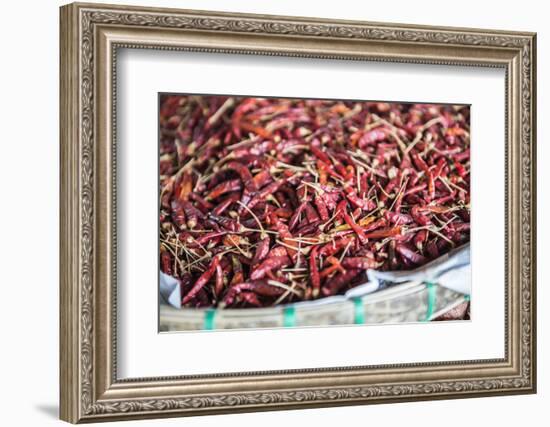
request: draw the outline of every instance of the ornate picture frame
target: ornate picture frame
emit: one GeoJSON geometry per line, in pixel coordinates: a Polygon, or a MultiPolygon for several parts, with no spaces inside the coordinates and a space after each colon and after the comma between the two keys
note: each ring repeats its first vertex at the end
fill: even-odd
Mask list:
{"type": "Polygon", "coordinates": [[[60,68],[61,201],[60,208],[60,350],[61,418],[72,423],[98,421],[319,407],[536,392],[536,116],[536,34],[528,33],[255,15],[75,3],[61,7],[60,68]],[[118,48],[153,49],[355,60],[369,60],[424,64],[466,65],[504,68],[506,75],[506,168],[505,256],[505,358],[499,359],[258,372],[117,380],[116,289],[116,118],[115,67],[118,48]]]}

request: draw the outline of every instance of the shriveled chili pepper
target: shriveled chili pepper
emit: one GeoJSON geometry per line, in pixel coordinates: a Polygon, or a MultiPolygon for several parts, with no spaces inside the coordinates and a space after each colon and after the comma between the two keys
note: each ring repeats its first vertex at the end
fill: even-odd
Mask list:
{"type": "Polygon", "coordinates": [[[192,191],[192,178],[189,173],[185,173],[181,175],[181,180],[176,180],[176,193],[177,197],[181,200],[187,200],[192,191]]]}
{"type": "Polygon", "coordinates": [[[229,247],[240,247],[240,245],[248,245],[248,239],[244,238],[237,234],[225,233],[225,236],[224,236],[222,241],[224,246],[229,247]]]}
{"type": "Polygon", "coordinates": [[[230,286],[232,286],[238,283],[240,283],[244,281],[244,276],[243,271],[242,264],[238,257],[232,254],[231,259],[231,263],[233,274],[233,276],[230,282],[230,286]]]}
{"type": "Polygon", "coordinates": [[[202,245],[206,244],[213,239],[217,238],[218,237],[227,235],[227,233],[229,232],[221,230],[223,231],[216,231],[208,233],[205,234],[195,239],[195,240],[198,245],[202,245]]]}
{"type": "Polygon", "coordinates": [[[307,201],[306,202],[302,202],[299,207],[295,210],[291,217],[288,225],[289,229],[294,229],[298,223],[302,214],[306,207],[307,201]]]}
{"type": "Polygon", "coordinates": [[[239,297],[241,299],[245,302],[253,306],[260,307],[262,306],[262,304],[255,293],[254,292],[250,292],[242,291],[244,292],[240,292],[239,297]]]}
{"type": "Polygon", "coordinates": [[[401,244],[397,244],[396,247],[396,251],[404,258],[418,265],[423,264],[427,261],[425,257],[405,245],[401,244]]]}
{"type": "Polygon", "coordinates": [[[194,301],[194,305],[196,308],[207,307],[210,305],[210,301],[208,296],[207,294],[203,288],[201,288],[196,294],[193,298],[192,301],[194,301]]]}
{"type": "Polygon", "coordinates": [[[172,220],[176,226],[180,229],[186,228],[186,218],[183,206],[180,200],[174,198],[171,203],[172,220]]]}
{"type": "Polygon", "coordinates": [[[183,201],[182,206],[186,216],[187,220],[187,226],[191,229],[195,228],[199,220],[203,220],[205,217],[201,211],[188,201],[183,201]]]}
{"type": "MultiPolygon", "coordinates": [[[[398,213],[401,211],[401,207],[403,198],[404,197],[404,193],[403,189],[401,189],[396,196],[392,206],[391,205],[390,209],[398,213]]],[[[408,181],[406,178],[403,184],[403,188],[406,188],[408,181]]]]}
{"type": "Polygon", "coordinates": [[[364,237],[368,239],[374,239],[390,237],[394,237],[400,235],[402,231],[402,227],[400,226],[395,226],[395,227],[384,229],[380,229],[375,231],[369,232],[364,234],[364,237]]]}
{"type": "Polygon", "coordinates": [[[257,193],[250,201],[247,205],[248,209],[253,209],[257,205],[262,202],[264,202],[266,198],[270,195],[275,193],[278,189],[284,185],[287,179],[288,178],[283,179],[272,183],[268,185],[257,193]]]}
{"type": "Polygon", "coordinates": [[[437,199],[432,200],[432,204],[436,206],[439,205],[443,205],[449,202],[456,200],[457,195],[456,191],[453,191],[446,196],[441,197],[437,199]]]}
{"type": "Polygon", "coordinates": [[[205,213],[213,209],[214,205],[199,195],[191,192],[188,196],[188,198],[196,202],[198,208],[205,213]]]}
{"type": "Polygon", "coordinates": [[[454,165],[458,173],[463,179],[467,174],[466,170],[462,164],[457,161],[456,162],[455,160],[454,165]]]}
{"type": "Polygon", "coordinates": [[[253,177],[253,182],[256,188],[261,188],[263,187],[272,180],[272,176],[270,175],[269,171],[265,170],[262,170],[253,177]]]}
{"type": "Polygon", "coordinates": [[[344,273],[345,271],[340,262],[337,258],[336,258],[332,256],[327,258],[327,262],[331,265],[319,273],[319,276],[321,279],[329,276],[333,273],[337,271],[344,273]]]}
{"type": "Polygon", "coordinates": [[[371,222],[370,222],[366,225],[363,228],[365,232],[369,232],[376,229],[384,227],[388,225],[388,221],[383,217],[381,217],[376,220],[371,222]]]}
{"type": "Polygon", "coordinates": [[[293,237],[289,230],[288,226],[278,219],[278,217],[272,214],[271,219],[275,229],[279,234],[282,239],[282,241],[286,244],[285,248],[287,253],[290,258],[294,258],[296,254],[297,250],[297,245],[292,241],[293,237]]]}
{"type": "Polygon", "coordinates": [[[240,200],[240,194],[236,192],[229,195],[222,201],[216,206],[214,208],[212,211],[213,214],[219,216],[223,214],[230,206],[240,200]]]}
{"type": "Polygon", "coordinates": [[[411,208],[411,215],[417,223],[423,226],[425,226],[431,224],[431,220],[425,215],[421,212],[421,207],[417,205],[411,208]]]}
{"type": "Polygon", "coordinates": [[[316,245],[312,251],[309,260],[309,269],[311,282],[313,290],[313,298],[317,297],[319,293],[321,283],[318,269],[317,264],[318,247],[316,245]]]}
{"type": "Polygon", "coordinates": [[[381,190],[381,193],[379,197],[379,201],[383,203],[384,202],[385,202],[393,191],[399,184],[399,179],[400,178],[396,177],[389,181],[385,188],[381,189],[383,188],[378,184],[381,190]]]}
{"type": "Polygon", "coordinates": [[[238,173],[243,184],[249,191],[255,191],[257,188],[252,175],[249,169],[243,164],[236,161],[233,161],[226,164],[224,170],[233,170],[238,173]]]}
{"type": "Polygon", "coordinates": [[[172,262],[170,255],[166,250],[161,249],[160,253],[161,259],[161,269],[165,274],[169,275],[173,275],[172,262]]]}
{"type": "Polygon", "coordinates": [[[428,186],[428,192],[427,197],[428,201],[431,201],[435,196],[435,185],[434,178],[432,173],[429,169],[427,172],[428,186]]]}
{"type": "Polygon", "coordinates": [[[220,258],[216,255],[211,262],[208,268],[197,280],[189,292],[184,296],[182,300],[182,304],[184,305],[197,295],[197,294],[208,282],[215,272],[220,262],[220,258]]]}
{"type": "Polygon", "coordinates": [[[169,209],[173,195],[174,179],[170,179],[164,186],[161,190],[160,197],[160,202],[161,208],[169,209]]]}
{"type": "Polygon", "coordinates": [[[319,215],[316,210],[312,207],[310,203],[306,203],[305,207],[305,211],[307,220],[311,223],[315,222],[319,220],[319,215]]]}
{"type": "Polygon", "coordinates": [[[343,267],[351,269],[360,269],[364,270],[369,269],[374,269],[378,267],[376,260],[368,257],[347,257],[343,259],[342,264],[343,267]]]}
{"type": "Polygon", "coordinates": [[[237,179],[225,181],[219,184],[211,190],[209,194],[206,196],[206,200],[212,200],[226,193],[241,190],[241,180],[237,179]]]}
{"type": "Polygon", "coordinates": [[[292,217],[293,212],[290,208],[284,207],[276,208],[276,209],[271,206],[273,205],[266,205],[266,212],[265,217],[266,217],[271,213],[270,210],[273,210],[273,212],[277,217],[282,218],[288,219],[292,217]]]}
{"type": "Polygon", "coordinates": [[[417,193],[422,191],[426,189],[427,187],[428,186],[424,183],[417,185],[409,188],[409,189],[405,191],[405,195],[409,195],[417,193]]]}
{"type": "Polygon", "coordinates": [[[325,163],[330,166],[332,163],[330,159],[326,153],[319,148],[321,144],[319,140],[314,138],[310,145],[310,149],[315,156],[316,157],[321,161],[325,163]]]}
{"type": "Polygon", "coordinates": [[[320,221],[315,221],[310,223],[306,224],[299,228],[295,231],[296,235],[301,236],[306,236],[312,234],[318,234],[319,231],[320,221]]]}
{"type": "Polygon", "coordinates": [[[414,220],[411,215],[407,214],[400,213],[389,211],[384,212],[384,217],[389,221],[394,224],[399,225],[406,224],[410,224],[415,221],[414,220]]]}
{"type": "Polygon", "coordinates": [[[427,239],[428,233],[426,229],[422,229],[424,230],[419,230],[415,235],[413,239],[413,241],[417,249],[422,252],[424,243],[427,239]]]}
{"type": "Polygon", "coordinates": [[[281,268],[290,264],[290,259],[286,256],[279,256],[277,257],[267,258],[252,272],[250,276],[252,280],[260,279],[264,277],[267,273],[267,272],[277,268],[281,268]]]}
{"type": "Polygon", "coordinates": [[[329,283],[322,288],[323,295],[328,296],[333,295],[340,291],[343,287],[347,285],[357,276],[358,276],[361,271],[360,269],[350,269],[343,273],[342,273],[331,279],[329,283]]]}
{"type": "Polygon", "coordinates": [[[364,148],[377,142],[382,141],[386,139],[387,135],[386,131],[382,129],[377,128],[367,132],[363,134],[363,136],[359,139],[358,144],[360,148],[364,148]]]}
{"type": "Polygon", "coordinates": [[[435,240],[431,240],[427,243],[426,248],[426,250],[428,254],[429,254],[431,258],[436,258],[440,256],[440,254],[438,246],[435,240]]]}
{"type": "Polygon", "coordinates": [[[342,238],[331,243],[326,244],[319,249],[319,255],[324,256],[330,256],[335,254],[349,245],[355,241],[355,236],[347,236],[342,238]]]}
{"type": "Polygon", "coordinates": [[[355,206],[367,211],[373,210],[375,208],[375,204],[373,201],[361,199],[357,194],[355,191],[348,191],[346,195],[347,199],[355,206]]]}
{"type": "Polygon", "coordinates": [[[259,263],[265,259],[268,254],[270,247],[270,241],[269,237],[265,236],[262,240],[261,239],[256,249],[256,251],[252,260],[252,264],[255,265],[259,263]]]}
{"type": "Polygon", "coordinates": [[[222,216],[219,216],[211,214],[210,213],[209,218],[218,224],[223,228],[225,229],[234,232],[240,232],[243,226],[238,220],[222,216]]]}
{"type": "Polygon", "coordinates": [[[365,244],[367,240],[367,238],[363,229],[357,224],[355,222],[347,212],[345,209],[343,212],[344,219],[346,222],[353,230],[355,232],[361,243],[365,244]]]}
{"type": "Polygon", "coordinates": [[[419,154],[416,153],[412,155],[412,157],[413,161],[418,170],[423,172],[427,174],[429,171],[429,167],[419,154]]]}
{"type": "Polygon", "coordinates": [[[437,162],[436,167],[433,173],[434,178],[436,178],[443,175],[445,167],[447,166],[447,163],[444,158],[440,158],[437,162]]]}
{"type": "Polygon", "coordinates": [[[224,298],[224,302],[226,305],[230,305],[233,303],[236,296],[243,291],[251,291],[257,294],[262,296],[273,297],[279,296],[286,291],[282,288],[270,285],[268,280],[263,279],[261,280],[253,280],[237,284],[231,287],[224,298]]]}
{"type": "Polygon", "coordinates": [[[215,292],[216,296],[221,294],[224,285],[222,268],[220,264],[219,263],[216,267],[216,275],[215,288],[215,292]]]}

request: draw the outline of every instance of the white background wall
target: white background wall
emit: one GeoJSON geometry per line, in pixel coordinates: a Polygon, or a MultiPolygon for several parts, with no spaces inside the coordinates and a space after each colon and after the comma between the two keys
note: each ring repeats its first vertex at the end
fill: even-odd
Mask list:
{"type": "MultiPolygon", "coordinates": [[[[58,195],[58,7],[61,1],[6,2],[2,5],[0,87],[0,278],[0,326],[2,346],[0,353],[0,417],[3,425],[47,426],[57,424],[58,380],[58,195]]],[[[261,413],[153,421],[128,422],[123,425],[164,425],[213,426],[219,424],[249,426],[262,425],[266,426],[295,425],[341,425],[359,422],[364,425],[395,425],[402,423],[411,426],[440,425],[453,426],[476,425],[489,421],[498,426],[546,425],[550,402],[550,379],[546,362],[550,353],[550,339],[548,335],[550,294],[547,284],[550,270],[545,259],[550,248],[543,236],[549,236],[550,201],[545,192],[550,180],[550,171],[545,166],[550,160],[550,149],[543,143],[549,139],[550,126],[544,118],[550,115],[547,77],[550,73],[550,34],[544,2],[535,0],[487,2],[463,0],[458,2],[396,0],[377,2],[342,0],[328,2],[288,0],[268,2],[233,0],[140,1],[133,0],[133,4],[230,11],[440,25],[534,31],[538,32],[538,163],[539,167],[538,180],[538,249],[539,257],[538,290],[539,311],[538,324],[539,390],[537,395],[519,396],[261,413]]]]}

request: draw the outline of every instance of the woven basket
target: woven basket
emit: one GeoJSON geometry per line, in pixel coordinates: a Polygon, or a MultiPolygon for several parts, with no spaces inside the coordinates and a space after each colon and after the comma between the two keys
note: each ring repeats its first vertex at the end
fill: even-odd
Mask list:
{"type": "Polygon", "coordinates": [[[160,305],[160,331],[174,331],[263,328],[295,327],[336,325],[423,322],[437,318],[469,300],[468,296],[451,290],[433,283],[406,282],[362,297],[348,298],[343,296],[327,298],[323,300],[311,301],[266,308],[224,309],[194,309],[184,308],[178,309],[165,304],[160,305]]]}

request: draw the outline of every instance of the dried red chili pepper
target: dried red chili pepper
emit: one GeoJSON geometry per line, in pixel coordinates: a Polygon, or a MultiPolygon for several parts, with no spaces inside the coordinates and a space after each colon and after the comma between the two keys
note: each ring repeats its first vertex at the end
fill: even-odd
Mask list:
{"type": "Polygon", "coordinates": [[[323,295],[328,296],[333,295],[340,291],[343,287],[349,284],[362,270],[358,269],[350,269],[343,273],[342,273],[331,279],[329,283],[322,288],[323,295]]]}
{"type": "Polygon", "coordinates": [[[421,207],[417,205],[412,207],[410,212],[415,222],[423,226],[425,226],[431,224],[431,221],[427,216],[420,212],[421,207]]]}
{"type": "Polygon", "coordinates": [[[307,201],[306,202],[302,202],[299,207],[295,210],[291,217],[288,225],[289,229],[294,229],[298,223],[302,214],[306,207],[307,201]]]}
{"type": "Polygon", "coordinates": [[[416,252],[410,248],[403,244],[397,244],[396,246],[396,250],[403,258],[408,260],[415,264],[419,265],[422,264],[426,263],[426,258],[422,255],[416,252]]]}
{"type": "Polygon", "coordinates": [[[355,236],[347,236],[328,244],[324,245],[319,251],[319,256],[330,256],[335,254],[342,250],[349,245],[355,241],[355,236]]]}
{"type": "Polygon", "coordinates": [[[262,306],[262,304],[255,293],[253,292],[244,292],[244,291],[239,294],[239,298],[243,300],[245,302],[253,306],[260,307],[262,306]]]}
{"type": "Polygon", "coordinates": [[[259,263],[265,259],[268,254],[270,247],[270,241],[269,237],[265,236],[262,240],[261,239],[256,249],[256,251],[252,260],[252,265],[255,265],[259,263]]]}
{"type": "Polygon", "coordinates": [[[240,194],[238,193],[233,193],[228,196],[216,206],[214,208],[212,211],[213,214],[219,216],[223,214],[230,206],[240,200],[240,194]]]}
{"type": "Polygon", "coordinates": [[[318,248],[319,247],[315,246],[312,251],[309,260],[309,266],[310,278],[313,290],[313,296],[314,298],[318,296],[321,284],[320,279],[317,263],[318,248]]]}
{"type": "Polygon", "coordinates": [[[358,225],[355,222],[347,212],[344,208],[343,213],[344,219],[346,222],[352,229],[356,234],[359,239],[360,242],[364,244],[367,242],[367,238],[363,229],[358,225]]]}
{"type": "Polygon", "coordinates": [[[389,221],[394,224],[399,225],[406,224],[410,224],[414,222],[414,220],[411,215],[407,214],[400,213],[389,211],[384,212],[384,217],[389,221]]]}
{"type": "Polygon", "coordinates": [[[235,179],[231,180],[225,181],[213,188],[210,192],[206,197],[207,200],[212,200],[224,194],[229,192],[240,191],[242,187],[240,179],[235,179]]]}
{"type": "Polygon", "coordinates": [[[188,198],[196,202],[197,207],[204,213],[208,212],[214,208],[214,205],[199,195],[195,193],[189,193],[188,198]]]}
{"type": "Polygon", "coordinates": [[[377,142],[385,140],[387,136],[387,134],[385,130],[377,128],[367,132],[363,134],[363,136],[359,139],[358,144],[360,148],[365,148],[369,145],[371,145],[377,142]]]}
{"type": "Polygon", "coordinates": [[[224,170],[233,170],[238,173],[243,184],[248,191],[254,192],[257,188],[252,175],[248,168],[244,165],[235,161],[233,161],[226,164],[224,170]]]}
{"type": "Polygon", "coordinates": [[[171,216],[174,223],[180,230],[186,228],[186,218],[184,210],[181,201],[177,199],[173,199],[171,203],[171,216]]]}
{"type": "Polygon", "coordinates": [[[391,228],[383,229],[378,230],[367,233],[364,234],[364,237],[368,239],[376,239],[381,238],[394,237],[400,235],[402,231],[402,227],[400,226],[396,226],[391,228]]]}
{"type": "Polygon", "coordinates": [[[365,200],[360,198],[355,191],[348,191],[346,195],[347,199],[351,202],[350,203],[357,207],[361,208],[362,210],[369,211],[374,209],[375,208],[375,204],[373,201],[369,200],[365,200]]]}
{"type": "Polygon", "coordinates": [[[286,291],[282,288],[270,285],[268,281],[264,279],[260,280],[253,280],[237,284],[231,287],[224,298],[223,302],[227,305],[231,305],[234,301],[236,296],[243,291],[251,291],[257,294],[262,296],[273,297],[279,296],[286,291]]]}
{"type": "Polygon", "coordinates": [[[211,214],[210,213],[209,217],[211,220],[218,224],[223,228],[229,231],[236,232],[242,231],[241,230],[243,226],[238,220],[222,216],[219,216],[211,214]]]}
{"type": "Polygon", "coordinates": [[[216,273],[215,290],[215,294],[216,296],[220,295],[224,287],[223,272],[222,268],[220,264],[219,263],[216,267],[216,273]]]}
{"type": "Polygon", "coordinates": [[[290,259],[286,256],[280,256],[276,257],[268,258],[265,260],[252,272],[250,276],[252,280],[262,279],[269,271],[286,266],[290,264],[290,259]]]}
{"type": "Polygon", "coordinates": [[[343,267],[353,269],[360,269],[364,270],[369,269],[373,269],[377,268],[379,264],[375,261],[377,260],[367,257],[345,257],[341,263],[343,267]]]}
{"type": "Polygon", "coordinates": [[[319,277],[322,279],[331,276],[334,272],[339,271],[342,273],[345,273],[345,270],[341,264],[339,260],[334,257],[329,257],[328,256],[327,261],[331,265],[319,273],[319,277]]]}
{"type": "Polygon", "coordinates": [[[184,305],[197,295],[197,294],[210,279],[213,275],[216,270],[218,265],[219,265],[220,259],[217,255],[211,262],[208,268],[197,280],[189,292],[184,296],[182,300],[182,304],[184,305]]]}
{"type": "Polygon", "coordinates": [[[318,221],[320,219],[319,215],[315,209],[310,203],[306,203],[305,209],[306,217],[308,222],[311,223],[318,221]]]}
{"type": "Polygon", "coordinates": [[[172,261],[170,255],[167,250],[161,249],[160,253],[161,259],[161,269],[165,274],[169,275],[173,275],[172,265],[172,261]]]}
{"type": "Polygon", "coordinates": [[[181,204],[183,208],[185,215],[187,219],[187,225],[190,229],[194,229],[198,223],[199,220],[203,220],[205,217],[203,213],[197,208],[188,201],[183,201],[181,204]]]}

